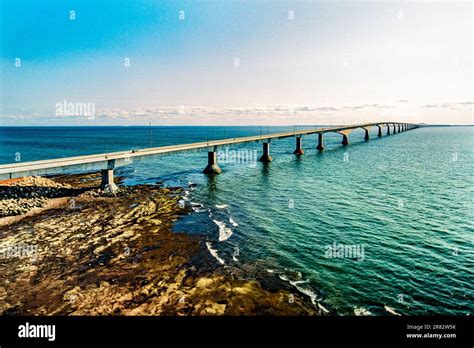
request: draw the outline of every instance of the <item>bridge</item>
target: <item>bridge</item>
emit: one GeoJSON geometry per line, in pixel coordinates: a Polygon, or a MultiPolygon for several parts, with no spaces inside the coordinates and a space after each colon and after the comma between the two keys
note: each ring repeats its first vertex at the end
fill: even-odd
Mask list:
{"type": "Polygon", "coordinates": [[[285,132],[254,136],[243,137],[158,147],[81,156],[0,165],[0,180],[15,178],[32,175],[48,175],[62,173],[69,169],[87,170],[100,169],[102,174],[101,188],[116,189],[113,178],[113,172],[115,168],[132,163],[134,159],[138,159],[149,156],[156,156],[196,150],[208,149],[208,162],[203,172],[207,174],[217,174],[221,172],[217,162],[217,150],[219,146],[255,142],[263,142],[263,153],[259,160],[263,162],[269,162],[273,160],[270,154],[270,144],[272,140],[293,137],[296,141],[294,154],[303,156],[304,152],[302,145],[302,137],[306,135],[318,134],[316,150],[324,151],[324,133],[333,132],[342,135],[342,146],[349,146],[349,133],[358,128],[365,130],[364,140],[370,141],[369,129],[373,127],[378,127],[378,137],[382,137],[384,127],[386,135],[394,134],[418,128],[418,124],[391,122],[381,122],[377,123],[371,123],[312,129],[290,132],[285,132]]]}

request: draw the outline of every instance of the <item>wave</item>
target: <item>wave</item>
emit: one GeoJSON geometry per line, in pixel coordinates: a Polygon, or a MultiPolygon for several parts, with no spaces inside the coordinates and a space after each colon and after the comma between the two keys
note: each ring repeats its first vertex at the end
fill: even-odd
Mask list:
{"type": "MultiPolygon", "coordinates": [[[[300,292],[303,294],[308,296],[311,300],[313,304],[314,305],[318,305],[319,308],[319,303],[318,301],[322,299],[318,297],[318,296],[317,292],[313,290],[309,284],[309,280],[299,280],[297,281],[289,281],[289,283],[293,286],[300,292]]],[[[329,312],[328,310],[323,307],[322,308],[325,312],[329,312]]]]}
{"type": "Polygon", "coordinates": [[[239,226],[239,224],[232,219],[234,218],[230,217],[229,220],[230,223],[235,227],[239,226]]]}
{"type": "Polygon", "coordinates": [[[204,212],[209,210],[201,203],[191,202],[191,207],[194,212],[199,213],[204,212]]]}
{"type": "MultiPolygon", "coordinates": [[[[310,284],[308,279],[304,280],[301,272],[292,270],[286,269],[278,274],[280,279],[286,281],[295,288],[301,293],[309,297],[314,306],[326,314],[331,312],[326,308],[319,302],[323,299],[319,294],[319,292],[313,288],[310,284]]],[[[271,273],[275,273],[276,271],[272,269],[267,269],[267,272],[271,273]]]]}
{"type": "Polygon", "coordinates": [[[354,310],[354,314],[357,316],[372,316],[373,314],[367,309],[363,307],[355,307],[354,310]]]}
{"type": "Polygon", "coordinates": [[[302,280],[302,276],[301,272],[297,271],[290,270],[286,268],[285,267],[284,271],[281,271],[278,275],[281,280],[287,281],[291,283],[291,281],[298,281],[302,280]]]}
{"type": "Polygon", "coordinates": [[[221,205],[217,204],[214,206],[218,209],[224,209],[228,207],[228,205],[224,204],[221,205]]]}
{"type": "Polygon", "coordinates": [[[232,234],[232,230],[231,229],[227,227],[225,223],[217,220],[212,220],[219,228],[219,241],[224,241],[228,239],[232,234]]]}
{"type": "Polygon", "coordinates": [[[393,315],[400,316],[401,316],[401,314],[396,312],[393,308],[390,307],[385,305],[384,308],[387,312],[393,315]]]}
{"type": "Polygon", "coordinates": [[[212,244],[210,242],[206,242],[206,245],[211,255],[220,263],[224,265],[225,263],[225,261],[218,255],[217,250],[212,248],[212,244]]]}
{"type": "Polygon", "coordinates": [[[323,306],[322,305],[322,304],[318,302],[317,304],[318,308],[324,312],[324,313],[328,314],[330,311],[323,306]]]}

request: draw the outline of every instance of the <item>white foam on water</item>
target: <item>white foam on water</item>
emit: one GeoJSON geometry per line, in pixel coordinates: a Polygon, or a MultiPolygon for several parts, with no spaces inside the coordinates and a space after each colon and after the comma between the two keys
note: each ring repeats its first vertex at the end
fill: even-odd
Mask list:
{"type": "Polygon", "coordinates": [[[390,307],[385,305],[384,308],[387,312],[393,315],[400,316],[401,316],[401,314],[396,312],[393,308],[390,307]]]}
{"type": "Polygon", "coordinates": [[[212,220],[219,228],[219,241],[224,241],[228,239],[232,234],[232,230],[231,229],[227,227],[225,223],[217,220],[212,220]]]}
{"type": "Polygon", "coordinates": [[[290,269],[286,268],[285,268],[284,272],[279,273],[279,278],[285,281],[287,281],[291,283],[293,281],[298,281],[302,280],[302,276],[301,272],[297,271],[296,272],[290,269]]]}
{"type": "Polygon", "coordinates": [[[225,264],[225,261],[221,258],[219,256],[217,252],[217,250],[212,248],[212,244],[210,242],[206,242],[206,245],[210,253],[219,263],[224,264],[225,264]]]}
{"type": "Polygon", "coordinates": [[[327,309],[318,302],[317,304],[319,309],[320,308],[323,312],[328,313],[329,313],[329,310],[327,309]]]}
{"type": "Polygon", "coordinates": [[[239,261],[237,257],[234,255],[233,256],[233,261],[238,262],[239,261]]]}
{"type": "MultiPolygon", "coordinates": [[[[289,283],[293,286],[300,292],[308,296],[311,300],[314,306],[317,304],[319,306],[317,295],[314,291],[307,287],[303,286],[303,284],[308,284],[310,280],[300,280],[296,281],[289,281],[289,283]]],[[[326,309],[323,310],[327,311],[326,309]]]]}
{"type": "Polygon", "coordinates": [[[354,307],[354,314],[357,316],[369,316],[373,315],[369,310],[363,307],[354,307]]]}
{"type": "Polygon", "coordinates": [[[230,217],[229,220],[230,223],[235,227],[239,226],[239,224],[232,219],[234,218],[230,217]]]}
{"type": "Polygon", "coordinates": [[[289,281],[290,284],[294,286],[297,286],[299,284],[303,284],[308,283],[308,280],[299,280],[297,281],[289,281]]]}
{"type": "Polygon", "coordinates": [[[207,209],[202,203],[194,202],[190,202],[192,210],[195,212],[199,213],[207,211],[207,209]]]}
{"type": "Polygon", "coordinates": [[[216,205],[214,206],[218,209],[224,209],[229,206],[225,204],[222,205],[216,205]]]}
{"type": "MultiPolygon", "coordinates": [[[[331,312],[318,302],[322,299],[318,295],[318,293],[313,289],[309,283],[309,279],[304,280],[301,272],[297,271],[296,272],[286,268],[284,272],[278,274],[280,279],[288,282],[292,286],[296,288],[299,292],[309,297],[314,306],[316,306],[325,313],[329,313],[331,312]],[[295,278],[296,276],[296,280],[292,280],[289,278],[295,278]]],[[[275,273],[275,270],[267,269],[267,272],[271,273],[275,273]]]]}
{"type": "Polygon", "coordinates": [[[290,275],[296,275],[296,278],[299,280],[303,279],[302,278],[302,273],[298,271],[295,271],[291,269],[285,268],[285,272],[286,272],[290,275]]]}

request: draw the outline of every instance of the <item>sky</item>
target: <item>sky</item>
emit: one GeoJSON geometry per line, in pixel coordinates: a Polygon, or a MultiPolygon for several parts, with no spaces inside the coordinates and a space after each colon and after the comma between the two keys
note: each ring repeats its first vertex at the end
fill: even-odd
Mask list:
{"type": "Polygon", "coordinates": [[[473,124],[473,6],[472,2],[326,1],[221,1],[43,0],[0,0],[0,125],[148,125],[227,125],[350,124],[364,122],[391,121],[444,124],[473,124]]]}

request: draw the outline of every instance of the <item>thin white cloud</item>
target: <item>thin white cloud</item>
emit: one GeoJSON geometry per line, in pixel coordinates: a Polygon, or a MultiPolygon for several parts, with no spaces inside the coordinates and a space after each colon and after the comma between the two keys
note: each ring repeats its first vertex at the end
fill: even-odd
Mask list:
{"type": "Polygon", "coordinates": [[[391,108],[396,108],[396,106],[394,105],[387,105],[375,103],[371,103],[373,104],[363,104],[351,106],[347,106],[345,107],[346,109],[355,110],[360,110],[372,108],[382,109],[391,108]]]}
{"type": "Polygon", "coordinates": [[[474,104],[474,102],[458,102],[454,103],[440,103],[424,105],[421,107],[427,108],[444,109],[459,110],[472,109],[474,104]]]}
{"type": "MultiPolygon", "coordinates": [[[[436,103],[420,106],[412,105],[405,100],[399,100],[393,104],[373,103],[340,106],[322,105],[256,105],[241,107],[190,106],[184,105],[153,107],[140,107],[132,109],[108,108],[97,108],[92,124],[145,124],[149,122],[155,123],[188,125],[203,124],[265,124],[337,124],[363,122],[370,120],[379,121],[391,119],[404,119],[414,121],[419,119],[421,107],[426,109],[431,115],[431,111],[439,111],[460,110],[457,112],[465,112],[473,107],[474,102],[436,103]]],[[[36,110],[26,110],[0,109],[0,119],[9,120],[10,124],[24,121],[49,123],[65,122],[69,124],[81,124],[91,119],[86,116],[65,116],[57,115],[53,112],[47,113],[41,113],[36,110]]]]}

